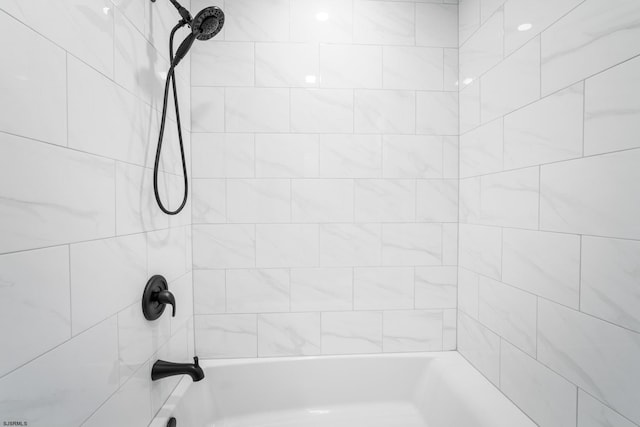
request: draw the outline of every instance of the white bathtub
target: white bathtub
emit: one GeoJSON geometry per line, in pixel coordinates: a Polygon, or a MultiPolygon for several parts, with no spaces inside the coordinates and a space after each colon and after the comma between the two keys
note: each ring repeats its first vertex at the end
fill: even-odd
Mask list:
{"type": "Polygon", "coordinates": [[[193,383],[188,376],[182,380],[152,423],[151,427],[165,427],[170,416],[176,417],[178,427],[423,427],[533,427],[537,426],[456,352],[398,354],[206,361],[200,361],[206,376],[202,382],[193,383]]]}

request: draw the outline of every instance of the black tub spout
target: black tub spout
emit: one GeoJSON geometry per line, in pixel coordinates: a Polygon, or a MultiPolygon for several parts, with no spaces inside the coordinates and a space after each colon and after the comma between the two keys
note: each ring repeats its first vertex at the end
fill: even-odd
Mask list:
{"type": "Polygon", "coordinates": [[[202,380],[205,376],[203,371],[199,364],[198,357],[194,357],[194,364],[184,363],[175,363],[162,360],[157,360],[152,367],[151,376],[152,380],[155,381],[166,377],[178,375],[190,375],[194,382],[202,380]]]}

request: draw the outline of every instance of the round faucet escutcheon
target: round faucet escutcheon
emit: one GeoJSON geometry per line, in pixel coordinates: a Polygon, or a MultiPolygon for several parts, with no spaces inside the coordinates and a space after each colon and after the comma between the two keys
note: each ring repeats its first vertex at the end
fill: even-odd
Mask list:
{"type": "Polygon", "coordinates": [[[176,313],[176,308],[175,297],[168,289],[168,285],[166,279],[161,275],[155,275],[150,278],[145,287],[142,299],[142,308],[145,318],[150,321],[158,319],[163,313],[167,304],[172,305],[172,317],[175,317],[176,313]]]}

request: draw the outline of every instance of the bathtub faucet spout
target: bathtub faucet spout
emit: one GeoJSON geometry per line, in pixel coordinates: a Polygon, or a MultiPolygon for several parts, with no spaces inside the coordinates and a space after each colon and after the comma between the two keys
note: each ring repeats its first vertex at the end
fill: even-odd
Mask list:
{"type": "Polygon", "coordinates": [[[199,364],[198,357],[194,357],[194,364],[184,363],[175,363],[162,360],[157,360],[152,367],[151,376],[152,380],[155,381],[166,377],[178,375],[190,375],[194,382],[202,380],[205,376],[203,371],[199,364]]]}

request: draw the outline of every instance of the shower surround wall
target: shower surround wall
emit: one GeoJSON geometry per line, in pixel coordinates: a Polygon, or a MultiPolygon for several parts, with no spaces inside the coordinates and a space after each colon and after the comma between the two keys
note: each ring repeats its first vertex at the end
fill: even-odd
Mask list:
{"type": "MultiPolygon", "coordinates": [[[[179,17],[167,1],[84,0],[50,1],[3,0],[0,5],[0,49],[3,53],[0,81],[0,319],[0,422],[22,421],[31,426],[146,426],[176,384],[177,378],[151,383],[149,366],[157,358],[188,361],[193,352],[190,208],[175,218],[162,215],[154,202],[151,182],[165,73],[168,68],[168,32],[179,17]],[[153,323],[144,320],[139,302],[147,279],[154,274],[164,274],[177,299],[177,318],[165,316],[153,323]]],[[[160,191],[171,194],[173,205],[181,197],[182,179],[173,118],[169,118],[160,191]]],[[[189,138],[189,61],[178,72],[187,142],[189,138]]]]}
{"type": "Polygon", "coordinates": [[[640,56],[640,3],[636,0],[515,0],[503,1],[463,0],[460,5],[460,90],[460,217],[458,350],[541,426],[603,426],[630,427],[640,424],[640,275],[640,56]]]}
{"type": "Polygon", "coordinates": [[[418,2],[331,0],[229,0],[220,4],[228,17],[220,38],[194,46],[192,57],[193,198],[193,242],[196,348],[201,358],[256,357],[439,350],[455,348],[457,248],[457,131],[457,4],[418,2]]]}

